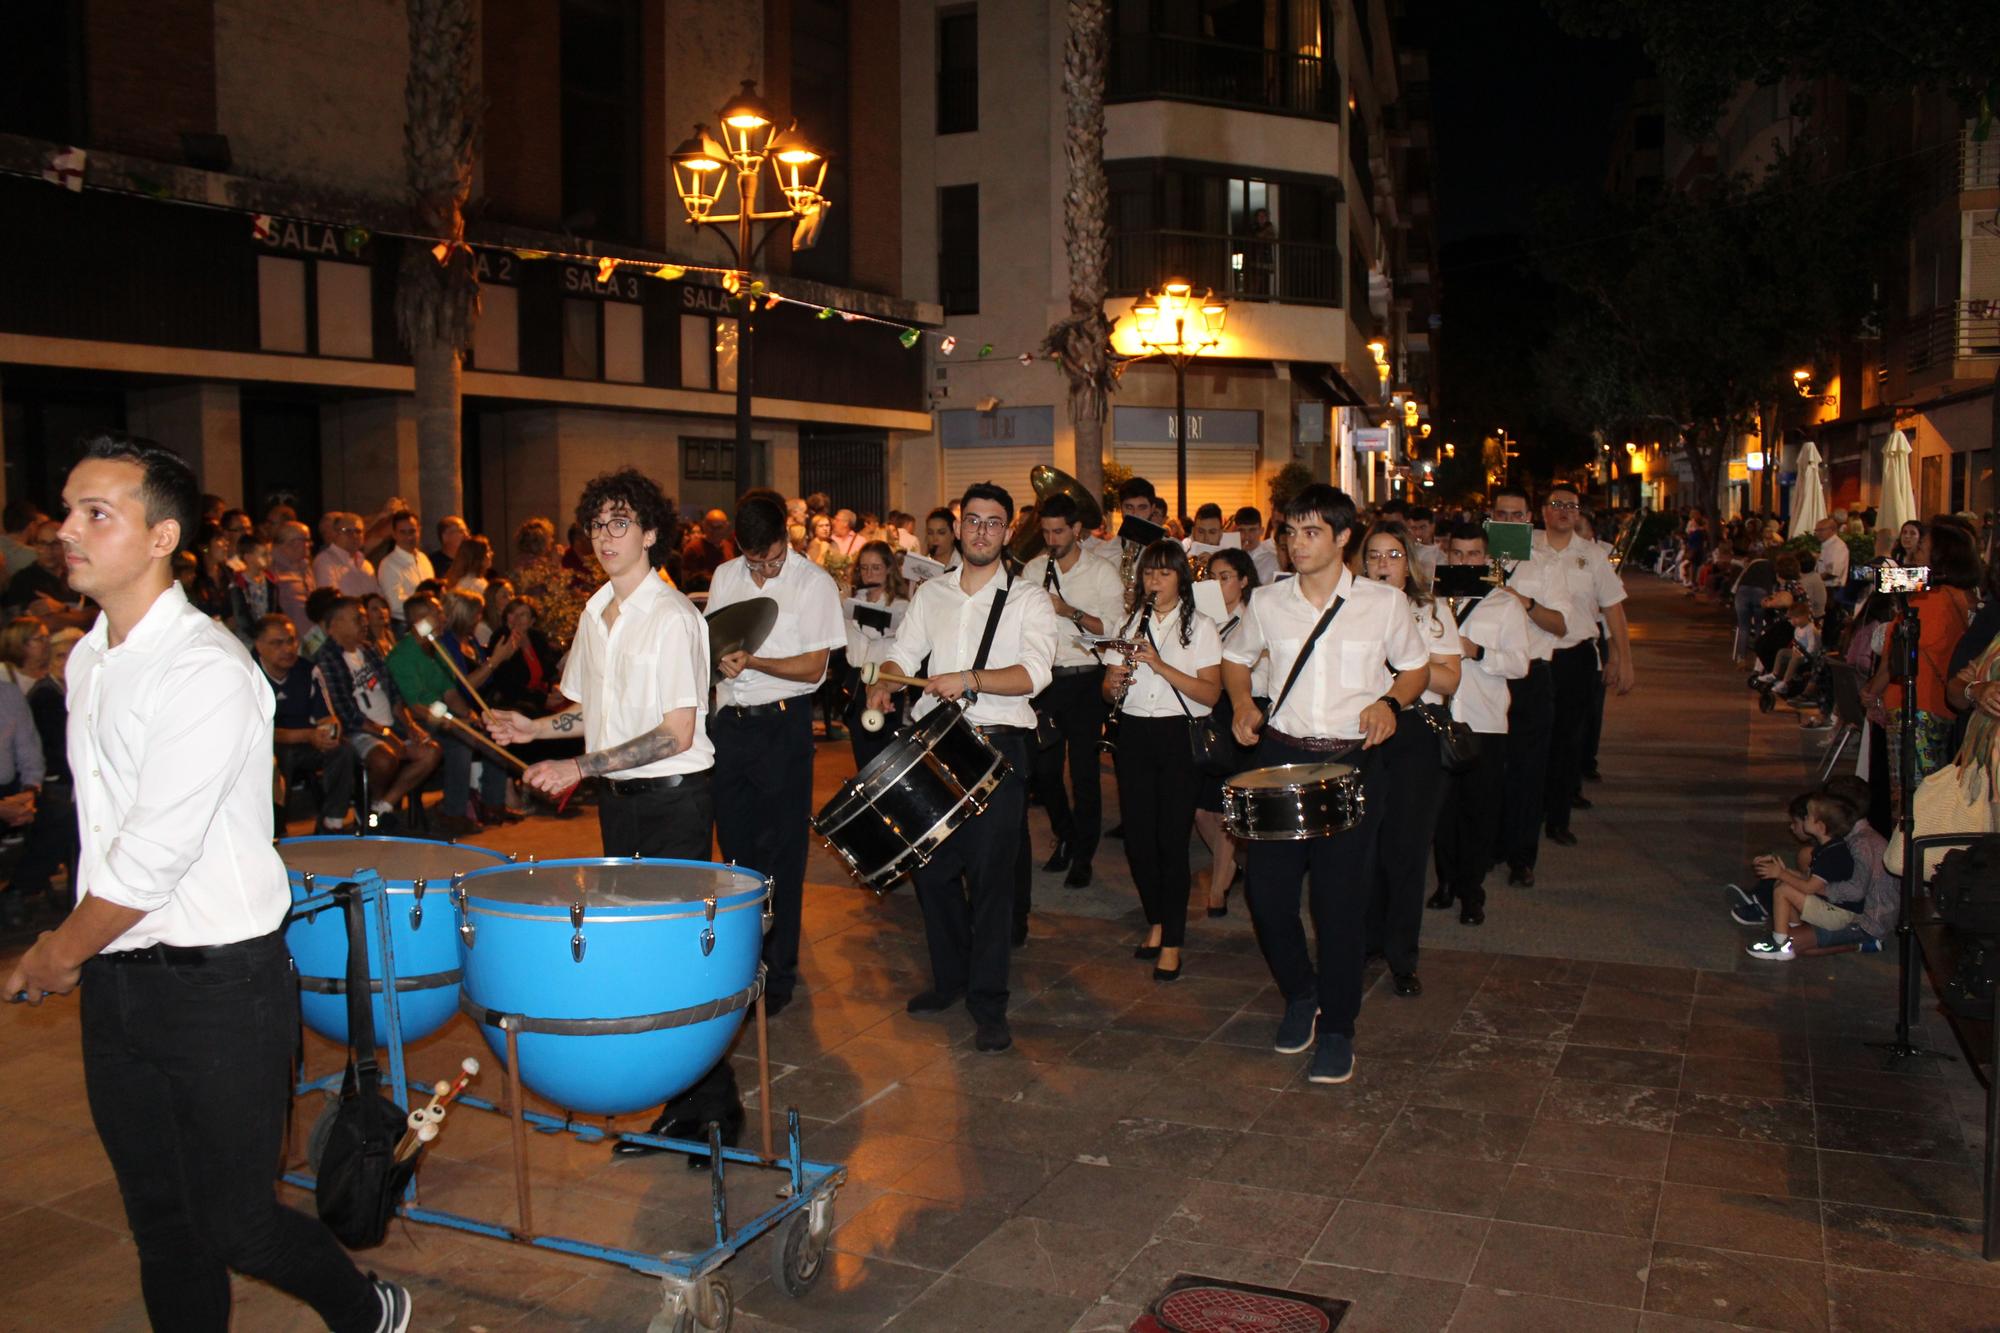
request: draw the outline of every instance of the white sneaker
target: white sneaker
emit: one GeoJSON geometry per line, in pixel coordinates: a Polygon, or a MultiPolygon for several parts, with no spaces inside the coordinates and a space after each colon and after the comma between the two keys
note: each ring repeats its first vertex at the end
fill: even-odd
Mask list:
{"type": "Polygon", "coordinates": [[[1795,957],[1793,943],[1789,938],[1781,945],[1767,938],[1751,944],[1745,952],[1759,959],[1778,961],[1792,961],[1795,957]]]}
{"type": "Polygon", "coordinates": [[[412,1302],[407,1290],[396,1284],[371,1276],[381,1307],[381,1319],[377,1326],[377,1333],[407,1333],[412,1318],[412,1302]]]}

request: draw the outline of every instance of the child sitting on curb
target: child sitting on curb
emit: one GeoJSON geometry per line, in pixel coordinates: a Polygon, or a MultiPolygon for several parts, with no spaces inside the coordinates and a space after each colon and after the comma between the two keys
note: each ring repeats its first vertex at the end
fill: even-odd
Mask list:
{"type": "Polygon", "coordinates": [[[1881,856],[1883,842],[1849,801],[1823,788],[1806,796],[1805,816],[1794,824],[1813,844],[1805,870],[1789,868],[1776,856],[1760,857],[1754,864],[1759,873],[1772,880],[1771,938],[1753,943],[1747,951],[1755,958],[1790,962],[1797,948],[1829,949],[1878,941],[1889,923],[1879,920],[1882,895],[1876,882],[1885,879],[1881,856]]]}

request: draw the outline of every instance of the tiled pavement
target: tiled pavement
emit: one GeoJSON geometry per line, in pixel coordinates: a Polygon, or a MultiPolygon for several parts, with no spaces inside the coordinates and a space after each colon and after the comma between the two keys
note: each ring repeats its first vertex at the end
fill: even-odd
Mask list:
{"type": "MultiPolygon", "coordinates": [[[[900,1006],[921,983],[921,929],[907,892],[881,901],[830,886],[808,892],[805,998],[772,1023],[773,1099],[802,1109],[809,1154],[849,1165],[828,1271],[799,1302],[775,1289],[761,1245],[730,1265],[742,1329],[1123,1329],[1174,1272],[1190,1271],[1339,1296],[1354,1302],[1343,1330],[2000,1329],[2000,1266],[1978,1260],[1977,1136],[1983,1096],[1960,1063],[1888,1072],[1862,1041],[1887,1034],[1894,975],[1885,958],[1753,964],[1733,928],[1715,929],[1712,878],[1776,831],[1765,812],[1799,774],[1799,739],[1730,694],[1709,623],[1650,583],[1634,582],[1645,639],[1642,694],[1614,706],[1605,793],[1572,860],[1548,865],[1549,894],[1513,896],[1509,929],[1533,939],[1538,914],[1553,916],[1569,958],[1465,950],[1493,934],[1435,929],[1418,1001],[1371,989],[1359,1027],[1357,1079],[1342,1088],[1315,1088],[1267,1044],[1278,1007],[1241,916],[1195,924],[1183,982],[1160,988],[1131,956],[1137,914],[1043,914],[1015,969],[1015,1052],[978,1056],[964,1014],[915,1021],[900,1006]],[[1733,793],[1674,783],[1680,861],[1635,907],[1626,878],[1661,871],[1619,836],[1654,819],[1656,741],[1738,770],[1733,793]],[[1635,937],[1708,950],[1695,966],[1624,961],[1635,937]],[[1707,727],[1664,737],[1647,718],[1700,717],[1707,727]],[[1694,680],[1649,656],[1671,652],[1706,664],[1694,680]]],[[[77,1068],[72,1001],[0,1012],[0,1328],[142,1328],[134,1263],[108,1170],[90,1135],[77,1068]]],[[[413,1284],[419,1329],[641,1328],[656,1305],[651,1284],[617,1269],[421,1227],[402,1227],[368,1262],[413,1284]]],[[[611,1165],[603,1148],[535,1136],[536,1220],[541,1229],[648,1248],[693,1244],[705,1221],[705,1178],[659,1160],[611,1165]]],[[[469,1113],[454,1118],[424,1174],[427,1203],[511,1220],[504,1121],[469,1113]]],[[[311,1317],[277,1294],[240,1283],[238,1328],[312,1328],[311,1317]]],[[[444,1072],[476,1041],[459,1025],[415,1049],[416,1072],[444,1072]]],[[[588,824],[538,822],[513,835],[546,851],[588,838],[588,824]]],[[[731,1193],[738,1212],[756,1196],[747,1178],[731,1193]]]]}

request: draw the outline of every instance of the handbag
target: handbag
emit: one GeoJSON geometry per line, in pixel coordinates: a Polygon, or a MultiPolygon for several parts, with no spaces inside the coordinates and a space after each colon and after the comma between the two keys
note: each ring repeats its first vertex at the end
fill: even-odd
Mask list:
{"type": "MultiPolygon", "coordinates": [[[[1212,776],[1226,776],[1241,770],[1240,751],[1228,727],[1234,713],[1224,716],[1221,726],[1217,725],[1217,709],[1201,717],[1194,716],[1180,690],[1167,682],[1187,720],[1192,764],[1196,773],[1212,776]]],[[[1146,640],[1158,651],[1157,642],[1149,626],[1145,631],[1146,640]]],[[[1226,691],[1218,703],[1218,708],[1228,702],[1226,691]]]]}
{"type": "Polygon", "coordinates": [[[1419,703],[1413,710],[1436,738],[1439,762],[1446,772],[1455,774],[1465,772],[1477,763],[1480,753],[1475,733],[1465,723],[1451,718],[1447,709],[1441,705],[1419,703]]]}
{"type": "Polygon", "coordinates": [[[334,889],[346,919],[348,942],[346,989],[348,1013],[349,1057],[336,1109],[326,1133],[315,1186],[316,1211],[321,1220],[346,1248],[360,1251],[380,1244],[414,1173],[422,1148],[402,1162],[394,1161],[395,1148],[407,1125],[405,1111],[382,1093],[375,1053],[370,982],[360,892],[350,883],[334,889]]]}

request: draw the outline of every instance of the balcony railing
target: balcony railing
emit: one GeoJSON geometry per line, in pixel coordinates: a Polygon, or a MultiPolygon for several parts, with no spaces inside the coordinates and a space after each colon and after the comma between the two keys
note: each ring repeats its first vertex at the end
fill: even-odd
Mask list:
{"type": "Polygon", "coordinates": [[[1907,370],[1914,375],[1936,366],[1947,366],[1961,360],[2000,358],[2000,300],[1968,300],[1936,307],[1911,317],[1903,327],[1907,370]]]}
{"type": "Polygon", "coordinates": [[[1112,237],[1107,289],[1118,295],[1137,295],[1173,276],[1183,276],[1198,289],[1209,288],[1233,301],[1267,301],[1307,305],[1340,306],[1342,259],[1337,245],[1168,230],[1117,233],[1112,237]]]}
{"type": "Polygon", "coordinates": [[[1107,83],[1107,101],[1124,101],[1157,98],[1193,101],[1337,121],[1342,98],[1337,67],[1330,59],[1164,34],[1115,34],[1107,83]]]}

